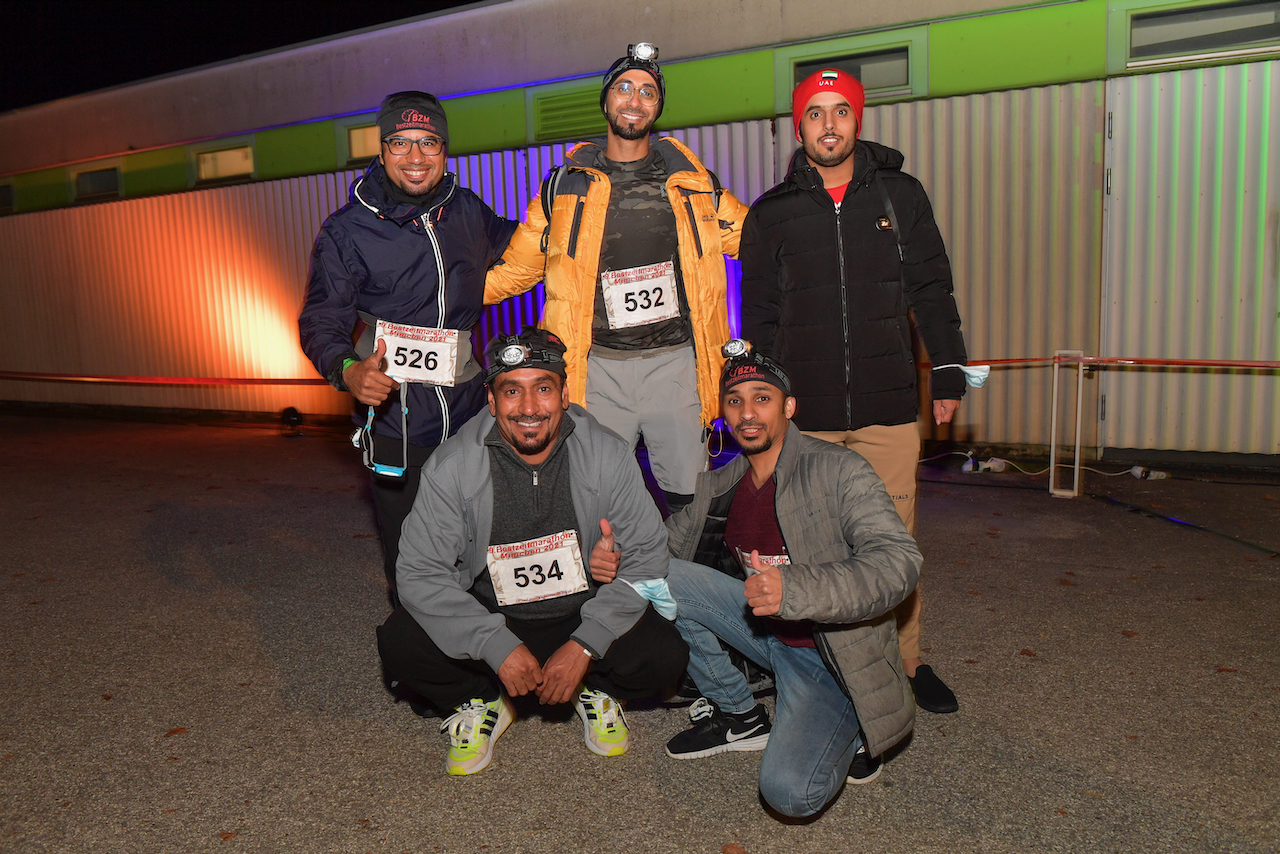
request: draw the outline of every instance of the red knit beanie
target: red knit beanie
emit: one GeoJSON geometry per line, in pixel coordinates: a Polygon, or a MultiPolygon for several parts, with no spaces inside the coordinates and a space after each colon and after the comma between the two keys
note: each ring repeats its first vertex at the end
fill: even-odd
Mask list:
{"type": "Polygon", "coordinates": [[[846,72],[836,69],[823,69],[813,74],[797,85],[793,92],[792,107],[796,139],[800,141],[800,127],[802,114],[809,101],[817,94],[824,91],[833,91],[845,96],[853,110],[860,135],[865,99],[865,91],[860,81],[846,72]]]}

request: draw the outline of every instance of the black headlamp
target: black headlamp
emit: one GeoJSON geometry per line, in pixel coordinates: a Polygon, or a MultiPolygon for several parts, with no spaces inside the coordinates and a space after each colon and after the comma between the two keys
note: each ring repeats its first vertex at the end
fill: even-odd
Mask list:
{"type": "Polygon", "coordinates": [[[550,370],[563,376],[565,372],[565,361],[563,355],[553,349],[532,347],[521,341],[519,336],[509,336],[504,344],[500,345],[493,354],[490,365],[485,374],[486,383],[491,382],[498,374],[523,367],[545,366],[550,370]]]}
{"type": "Polygon", "coordinates": [[[778,363],[761,353],[754,351],[750,342],[737,338],[728,340],[720,350],[726,358],[721,375],[721,388],[722,392],[739,383],[754,379],[774,385],[788,395],[792,394],[789,376],[778,363]]]}
{"type": "Polygon", "coordinates": [[[665,103],[665,82],[657,61],[659,49],[647,41],[628,45],[627,55],[615,61],[604,77],[600,98],[601,111],[606,112],[606,102],[609,91],[620,76],[627,71],[634,69],[645,71],[653,77],[658,88],[659,98],[654,120],[660,117],[665,103]]]}

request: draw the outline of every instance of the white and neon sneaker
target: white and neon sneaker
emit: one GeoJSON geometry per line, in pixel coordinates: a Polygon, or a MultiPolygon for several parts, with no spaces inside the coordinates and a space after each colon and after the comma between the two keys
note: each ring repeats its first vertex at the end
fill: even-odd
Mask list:
{"type": "Polygon", "coordinates": [[[451,744],[447,757],[446,766],[448,775],[468,775],[477,773],[487,767],[492,758],[494,744],[515,719],[515,713],[501,692],[497,700],[489,702],[476,698],[456,707],[455,713],[444,720],[441,726],[441,732],[450,735],[451,744]]]}
{"type": "Polygon", "coordinates": [[[584,740],[588,749],[600,756],[618,756],[625,753],[629,746],[629,731],[621,705],[611,696],[583,685],[579,689],[574,701],[574,706],[584,725],[584,740]]]}

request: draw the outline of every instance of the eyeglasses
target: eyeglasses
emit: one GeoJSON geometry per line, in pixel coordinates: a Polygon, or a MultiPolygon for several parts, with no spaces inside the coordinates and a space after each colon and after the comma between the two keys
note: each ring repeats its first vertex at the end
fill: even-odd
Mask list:
{"type": "Polygon", "coordinates": [[[653,106],[659,101],[659,91],[653,86],[646,84],[638,87],[629,81],[623,80],[611,87],[614,97],[621,102],[627,102],[638,92],[641,103],[647,106],[653,106]]]}
{"type": "Polygon", "coordinates": [[[444,142],[438,137],[427,136],[417,140],[413,140],[403,137],[394,136],[386,138],[383,142],[392,154],[400,156],[408,154],[416,143],[425,156],[434,156],[441,152],[444,142]]]}

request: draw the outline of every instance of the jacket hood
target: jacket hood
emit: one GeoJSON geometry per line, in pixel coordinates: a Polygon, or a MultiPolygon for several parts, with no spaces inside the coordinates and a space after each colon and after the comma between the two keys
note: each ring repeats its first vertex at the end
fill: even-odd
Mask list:
{"type": "MultiPolygon", "coordinates": [[[[873,173],[880,170],[900,170],[904,163],[905,159],[902,153],[890,147],[874,142],[860,139],[855,142],[855,160],[854,182],[861,183],[873,173]]],[[[799,148],[792,156],[787,174],[787,182],[806,189],[821,189],[823,185],[817,169],[808,163],[803,148],[799,148]]]]}
{"type": "MultiPolygon", "coordinates": [[[[397,201],[389,196],[385,187],[386,173],[379,158],[375,157],[366,172],[354,181],[350,188],[349,201],[367,208],[379,216],[401,224],[420,215],[425,207],[397,201]]],[[[451,172],[446,172],[437,187],[428,195],[429,209],[433,210],[447,202],[453,197],[457,184],[456,176],[451,172]]]]}

